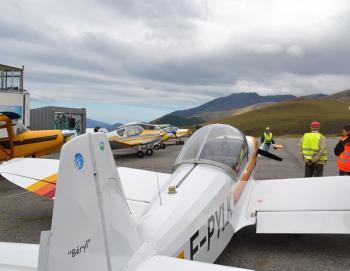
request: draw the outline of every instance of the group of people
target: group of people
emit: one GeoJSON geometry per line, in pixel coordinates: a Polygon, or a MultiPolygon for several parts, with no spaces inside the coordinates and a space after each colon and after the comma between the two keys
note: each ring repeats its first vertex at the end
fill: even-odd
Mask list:
{"type": "MultiPolygon", "coordinates": [[[[305,164],[305,177],[319,177],[323,176],[324,165],[325,165],[328,159],[328,154],[326,137],[320,133],[320,122],[314,121],[310,124],[311,131],[304,134],[300,141],[299,147],[305,164]]],[[[346,125],[343,129],[343,134],[334,149],[334,153],[337,158],[337,164],[340,175],[350,175],[350,125],[346,125]]],[[[270,128],[267,127],[261,138],[261,142],[264,146],[265,151],[269,151],[271,144],[275,144],[270,128]]]]}

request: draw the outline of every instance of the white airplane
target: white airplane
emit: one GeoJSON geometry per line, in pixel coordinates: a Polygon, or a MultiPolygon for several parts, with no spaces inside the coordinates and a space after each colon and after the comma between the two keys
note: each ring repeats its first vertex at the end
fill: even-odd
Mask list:
{"type": "MultiPolygon", "coordinates": [[[[202,127],[186,142],[175,163],[173,174],[164,175],[156,182],[155,173],[144,171],[129,170],[129,174],[120,177],[106,135],[101,133],[80,135],[63,146],[60,159],[51,230],[42,232],[40,245],[11,243],[0,243],[0,269],[13,270],[67,271],[76,270],[124,270],[147,271],[156,270],[179,271],[225,271],[242,269],[212,264],[225,248],[235,232],[248,225],[256,225],[257,233],[321,233],[346,234],[350,232],[350,176],[256,181],[253,176],[258,154],[265,155],[275,159],[279,158],[258,149],[258,143],[254,137],[245,137],[239,130],[227,125],[215,124],[202,127]]],[[[15,176],[16,172],[7,172],[7,177],[15,176]]],[[[11,163],[4,166],[11,171],[11,163]]],[[[19,165],[25,160],[17,160],[19,165]]]]}

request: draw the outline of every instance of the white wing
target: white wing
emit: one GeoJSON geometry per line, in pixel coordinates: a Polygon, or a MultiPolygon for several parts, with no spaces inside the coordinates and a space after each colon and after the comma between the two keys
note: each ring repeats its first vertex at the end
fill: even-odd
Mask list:
{"type": "Polygon", "coordinates": [[[256,216],[257,232],[260,233],[350,233],[350,176],[335,176],[333,177],[287,179],[255,181],[251,193],[247,212],[247,216],[253,217],[256,216]]]}
{"type": "Polygon", "coordinates": [[[178,271],[240,271],[247,270],[249,269],[244,269],[213,264],[193,261],[157,255],[147,260],[138,267],[135,271],[152,271],[157,270],[178,271]]]}
{"type": "MultiPolygon", "coordinates": [[[[37,265],[39,249],[39,245],[33,244],[2,243],[0,243],[0,270],[19,270],[17,271],[37,270],[37,265]]],[[[225,266],[207,263],[205,263],[181,259],[164,256],[156,255],[142,263],[136,268],[136,271],[152,271],[156,270],[179,271],[243,271],[249,269],[244,269],[225,266]]]]}
{"type": "Polygon", "coordinates": [[[39,245],[33,244],[8,243],[0,243],[0,270],[37,270],[38,257],[39,251],[39,245]]]}

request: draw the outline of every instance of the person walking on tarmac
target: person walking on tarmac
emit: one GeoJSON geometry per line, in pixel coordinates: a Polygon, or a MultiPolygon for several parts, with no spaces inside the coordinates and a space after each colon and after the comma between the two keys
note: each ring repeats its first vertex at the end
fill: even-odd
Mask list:
{"type": "Polygon", "coordinates": [[[328,159],[326,140],[325,136],[319,132],[320,126],[320,122],[313,121],[311,124],[311,132],[305,133],[300,142],[300,148],[305,164],[305,177],[319,177],[323,176],[323,172],[324,166],[328,159]]]}
{"type": "Polygon", "coordinates": [[[343,132],[343,136],[336,146],[334,150],[334,153],[337,157],[337,165],[339,170],[339,174],[342,175],[349,175],[350,177],[350,125],[348,125],[344,127],[343,132]]]}
{"type": "Polygon", "coordinates": [[[269,127],[266,127],[266,129],[261,138],[261,143],[264,144],[264,150],[268,152],[270,148],[271,144],[275,144],[275,142],[273,138],[273,134],[271,132],[269,127]]]}

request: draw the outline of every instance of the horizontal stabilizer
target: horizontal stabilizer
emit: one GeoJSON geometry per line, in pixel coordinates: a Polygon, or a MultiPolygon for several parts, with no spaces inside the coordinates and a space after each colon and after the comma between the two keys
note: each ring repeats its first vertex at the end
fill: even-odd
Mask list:
{"type": "Polygon", "coordinates": [[[0,165],[0,174],[5,178],[16,185],[36,194],[40,196],[43,196],[51,199],[54,198],[59,162],[58,160],[51,159],[29,158],[16,158],[11,160],[0,165]]]}
{"type": "MultiPolygon", "coordinates": [[[[0,165],[0,174],[6,179],[14,184],[38,195],[53,199],[55,195],[56,183],[59,164],[59,160],[34,158],[16,158],[0,165]]],[[[127,198],[129,200],[139,201],[148,203],[151,202],[158,193],[158,188],[157,179],[161,188],[169,178],[170,174],[163,173],[146,170],[137,169],[122,167],[117,167],[118,171],[123,188],[127,198]]]]}

